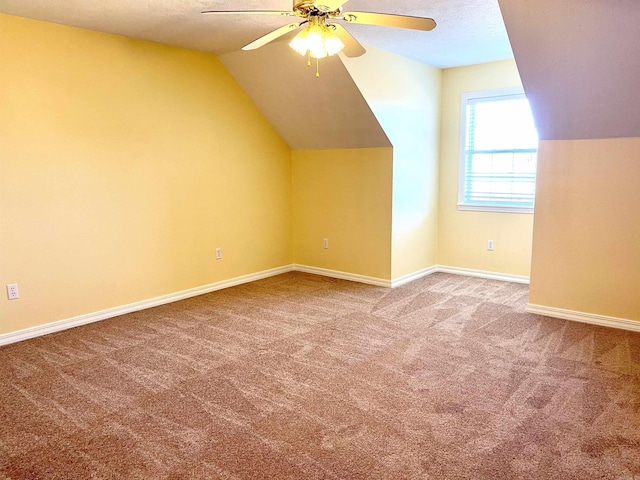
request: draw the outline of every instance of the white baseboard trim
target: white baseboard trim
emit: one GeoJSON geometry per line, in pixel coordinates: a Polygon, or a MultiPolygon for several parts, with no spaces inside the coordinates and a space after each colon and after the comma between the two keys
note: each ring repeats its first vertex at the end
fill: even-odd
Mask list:
{"type": "Polygon", "coordinates": [[[390,280],[345,272],[322,268],[298,264],[294,264],[292,270],[313,274],[346,280],[383,287],[391,288],[392,284],[390,280]]]}
{"type": "Polygon", "coordinates": [[[530,277],[518,275],[479,270],[441,265],[436,265],[435,271],[445,273],[469,276],[495,280],[517,283],[528,284],[530,283],[530,277]]]}
{"type": "Polygon", "coordinates": [[[0,346],[9,344],[53,333],[137,311],[154,307],[219,290],[289,272],[293,270],[293,265],[280,267],[242,276],[174,293],[132,303],[125,305],[62,320],[5,334],[0,335],[0,346]]]}
{"type": "Polygon", "coordinates": [[[398,278],[391,281],[391,288],[395,288],[410,282],[439,271],[437,266],[432,266],[403,276],[398,278]]]}
{"type": "Polygon", "coordinates": [[[438,272],[496,280],[516,283],[529,284],[529,277],[517,275],[470,269],[440,265],[431,266],[423,269],[392,280],[366,276],[328,269],[297,264],[294,264],[293,270],[298,271],[368,284],[390,288],[395,288],[428,275],[438,272]]]}
{"type": "MultiPolygon", "coordinates": [[[[432,273],[440,272],[522,283],[529,283],[529,278],[520,276],[438,265],[426,268],[393,280],[384,279],[345,272],[297,264],[293,264],[238,277],[182,291],[78,316],[50,323],[0,335],[0,346],[9,344],[65,330],[71,328],[146,309],[250,282],[293,271],[297,271],[389,288],[395,288],[432,273]]],[[[612,319],[626,322],[637,323],[632,321],[617,319],[612,319]]]]}
{"type": "Polygon", "coordinates": [[[640,321],[626,319],[582,312],[575,311],[533,304],[527,304],[526,311],[530,313],[573,321],[598,325],[633,331],[640,332],[640,321]]]}

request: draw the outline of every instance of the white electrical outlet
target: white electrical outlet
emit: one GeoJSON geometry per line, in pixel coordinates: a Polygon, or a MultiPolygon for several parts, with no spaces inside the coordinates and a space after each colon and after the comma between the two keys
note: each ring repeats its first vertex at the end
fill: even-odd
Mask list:
{"type": "Polygon", "coordinates": [[[329,247],[329,240],[325,238],[324,240],[323,238],[323,247],[324,249],[328,249],[329,247]]]}
{"type": "Polygon", "coordinates": [[[19,298],[19,294],[18,285],[16,284],[8,284],[7,287],[7,291],[8,299],[11,300],[17,299],[19,298]]]}
{"type": "Polygon", "coordinates": [[[218,260],[222,259],[222,249],[220,248],[216,248],[215,253],[216,259],[218,260]]]}
{"type": "Polygon", "coordinates": [[[494,250],[494,240],[488,240],[487,245],[487,250],[492,251],[494,250]]]}

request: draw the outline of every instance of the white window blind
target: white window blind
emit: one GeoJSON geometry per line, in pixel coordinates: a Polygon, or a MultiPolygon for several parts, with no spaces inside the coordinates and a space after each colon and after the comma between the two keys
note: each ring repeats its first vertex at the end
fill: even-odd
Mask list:
{"type": "Polygon", "coordinates": [[[463,120],[460,177],[459,209],[520,212],[531,212],[534,205],[538,138],[528,101],[521,89],[515,90],[467,93],[463,95],[463,120]]]}

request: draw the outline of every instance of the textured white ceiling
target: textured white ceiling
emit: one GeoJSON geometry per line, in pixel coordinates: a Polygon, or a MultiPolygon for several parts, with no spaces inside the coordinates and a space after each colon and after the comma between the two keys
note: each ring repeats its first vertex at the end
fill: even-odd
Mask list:
{"type": "MultiPolygon", "coordinates": [[[[214,53],[220,55],[238,51],[245,44],[271,30],[290,22],[288,17],[258,15],[254,16],[222,16],[202,15],[200,11],[209,9],[232,10],[264,9],[269,10],[291,10],[292,0],[134,0],[0,0],[0,12],[138,38],[214,53]]],[[[438,25],[434,31],[427,32],[363,25],[346,25],[351,33],[365,45],[370,45],[441,68],[512,58],[512,53],[498,5],[496,0],[406,0],[402,1],[382,0],[350,0],[345,6],[345,10],[382,12],[430,17],[435,19],[438,25]]]]}

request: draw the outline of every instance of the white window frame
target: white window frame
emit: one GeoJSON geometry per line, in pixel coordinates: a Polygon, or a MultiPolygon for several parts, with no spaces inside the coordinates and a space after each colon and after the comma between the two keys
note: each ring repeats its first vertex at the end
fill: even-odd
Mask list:
{"type": "Polygon", "coordinates": [[[467,107],[470,100],[497,97],[495,98],[510,96],[521,97],[525,95],[523,87],[511,87],[513,88],[496,89],[481,91],[463,93],[461,101],[461,119],[459,169],[458,200],[458,210],[472,211],[533,214],[535,208],[529,207],[500,206],[492,205],[474,205],[465,203],[466,161],[467,121],[467,107]]]}

